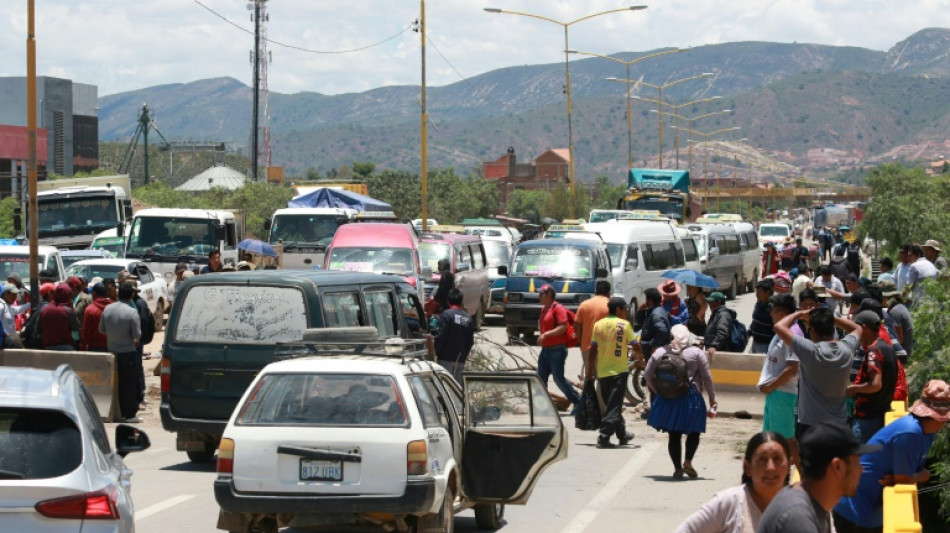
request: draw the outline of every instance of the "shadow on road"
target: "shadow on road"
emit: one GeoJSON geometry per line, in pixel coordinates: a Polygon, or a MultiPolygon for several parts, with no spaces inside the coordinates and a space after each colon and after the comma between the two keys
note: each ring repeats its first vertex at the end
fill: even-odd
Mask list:
{"type": "Polygon", "coordinates": [[[188,461],[172,465],[162,467],[158,470],[167,471],[190,472],[216,472],[216,462],[204,463],[197,463],[188,461]]]}

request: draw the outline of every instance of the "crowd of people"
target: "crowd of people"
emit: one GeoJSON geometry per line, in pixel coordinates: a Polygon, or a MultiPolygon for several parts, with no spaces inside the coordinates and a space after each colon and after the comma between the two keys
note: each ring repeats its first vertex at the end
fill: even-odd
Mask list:
{"type": "MultiPolygon", "coordinates": [[[[937,240],[902,246],[898,269],[885,257],[876,282],[861,274],[866,264],[859,249],[856,262],[848,258],[853,244],[845,242],[817,259],[817,269],[809,264],[815,254],[798,240],[778,256],[775,247],[767,247],[762,262],[776,261],[776,270],[756,284],[756,303],[750,320],[751,352],[765,355],[757,388],[764,396],[763,432],[750,439],[743,463],[743,484],[722,492],[679,527],[682,532],[806,531],[811,532],[860,532],[881,530],[883,486],[926,481],[930,477],[924,461],[936,434],[950,419],[950,384],[932,380],[907,416],[885,428],[884,421],[893,401],[908,399],[904,368],[914,348],[914,329],[909,309],[923,298],[922,281],[948,269],[937,240]],[[798,469],[802,482],[788,488],[790,468],[798,469]]],[[[645,302],[637,314],[638,333],[628,319],[624,299],[610,297],[610,283],[601,281],[594,297],[580,304],[574,322],[587,379],[597,381],[602,403],[597,447],[604,448],[627,444],[634,437],[623,422],[622,398],[632,360],[644,373],[650,395],[647,425],[668,434],[668,449],[675,479],[699,475],[693,463],[707,419],[715,416],[718,402],[709,366],[717,351],[734,351],[733,329],[739,318],[720,291],[706,295],[699,287],[686,285],[686,299],[672,280],[645,292],[645,302]]],[[[546,383],[549,375],[575,408],[584,400],[564,377],[568,316],[550,284],[539,288],[542,303],[539,374],[546,383]]]]}

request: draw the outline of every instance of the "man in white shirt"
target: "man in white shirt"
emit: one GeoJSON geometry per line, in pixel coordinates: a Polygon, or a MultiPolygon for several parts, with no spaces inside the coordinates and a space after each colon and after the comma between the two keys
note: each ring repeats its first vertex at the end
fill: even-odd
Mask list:
{"type": "Polygon", "coordinates": [[[811,286],[812,283],[809,274],[809,269],[807,263],[802,262],[798,269],[798,274],[793,281],[791,291],[792,296],[798,301],[799,296],[802,290],[811,286]]]}
{"type": "Polygon", "coordinates": [[[25,312],[31,307],[30,303],[17,305],[17,299],[21,290],[14,284],[9,282],[5,284],[0,292],[0,320],[7,336],[6,345],[0,348],[22,348],[21,344],[19,334],[15,325],[15,319],[17,315],[25,312]]]}
{"type": "Polygon", "coordinates": [[[907,282],[907,279],[911,263],[909,256],[911,245],[909,244],[905,244],[901,246],[899,253],[899,258],[900,262],[896,269],[895,275],[898,291],[902,291],[907,282]]]}
{"type": "Polygon", "coordinates": [[[926,259],[920,246],[916,245],[912,245],[908,256],[911,261],[907,281],[903,290],[904,293],[911,292],[911,300],[915,303],[922,294],[922,288],[921,284],[924,279],[937,277],[939,272],[932,262],[926,259]]]}
{"type": "MultiPolygon", "coordinates": [[[[828,265],[824,265],[819,268],[819,276],[814,279],[814,284],[824,287],[830,295],[837,293],[845,294],[845,289],[841,281],[833,275],[832,268],[828,265]]],[[[836,308],[836,302],[834,297],[826,299],[824,305],[832,309],[836,308]]]]}

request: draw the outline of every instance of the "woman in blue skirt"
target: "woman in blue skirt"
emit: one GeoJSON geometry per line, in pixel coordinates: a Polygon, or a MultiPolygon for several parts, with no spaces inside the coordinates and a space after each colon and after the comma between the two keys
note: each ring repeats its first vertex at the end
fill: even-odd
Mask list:
{"type": "Polygon", "coordinates": [[[671,343],[656,350],[650,358],[645,373],[648,387],[654,393],[648,419],[648,425],[658,430],[668,432],[668,452],[675,468],[673,478],[682,478],[684,474],[695,479],[698,475],[691,462],[698,448],[701,433],[705,432],[707,416],[713,416],[717,407],[714,387],[709,366],[709,362],[704,351],[691,343],[691,334],[685,325],[676,325],[671,330],[671,343]],[[667,353],[672,358],[680,357],[685,361],[686,372],[690,387],[685,395],[672,399],[662,396],[659,392],[657,373],[657,364],[667,353]],[[710,407],[708,411],[702,395],[704,389],[708,395],[710,407]],[[685,461],[683,461],[682,436],[686,435],[685,461]]]}

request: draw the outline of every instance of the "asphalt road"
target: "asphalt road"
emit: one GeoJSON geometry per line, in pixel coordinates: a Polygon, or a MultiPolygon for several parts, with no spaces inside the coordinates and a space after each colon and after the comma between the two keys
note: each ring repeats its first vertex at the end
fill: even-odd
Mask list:
{"type": "MultiPolygon", "coordinates": [[[[693,480],[674,480],[671,476],[673,468],[666,452],[666,436],[649,428],[631,405],[625,415],[628,427],[637,436],[627,447],[607,450],[595,449],[596,433],[579,431],[573,427],[573,419],[565,415],[562,419],[570,434],[569,457],[544,472],[528,504],[524,506],[507,506],[502,531],[536,533],[626,532],[632,529],[653,532],[671,531],[717,491],[738,483],[741,471],[741,454],[748,438],[759,430],[760,422],[719,417],[709,423],[694,462],[700,477],[693,480]]],[[[139,533],[166,533],[170,531],[215,531],[218,509],[213,496],[214,465],[197,465],[190,463],[184,453],[176,452],[174,435],[163,430],[158,417],[158,377],[149,377],[150,402],[140,416],[144,419],[140,427],[147,432],[152,442],[151,450],[127,456],[126,462],[133,470],[133,494],[136,510],[136,528],[139,533]]],[[[489,317],[489,324],[482,333],[486,341],[480,345],[509,367],[536,362],[537,349],[524,347],[507,348],[519,356],[520,361],[501,355],[501,349],[487,341],[504,342],[504,330],[500,317],[489,317]]],[[[744,295],[728,303],[747,324],[755,301],[753,295],[744,295]]],[[[464,511],[455,519],[456,530],[462,532],[476,531],[473,511],[464,511]]],[[[567,376],[578,376],[581,367],[579,353],[575,348],[569,356],[567,376]]],[[[147,351],[157,355],[162,339],[159,333],[147,351]]],[[[151,359],[146,364],[154,367],[158,359],[151,359]]]]}

